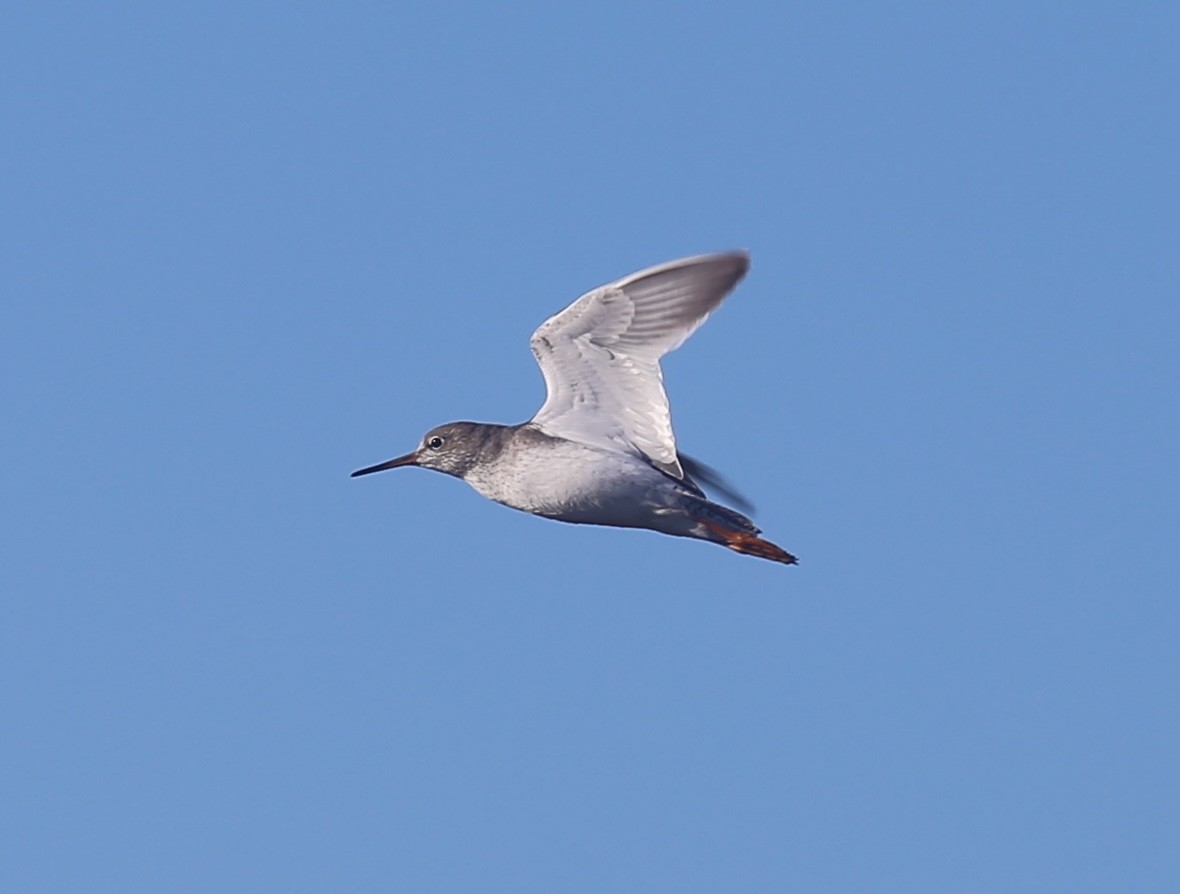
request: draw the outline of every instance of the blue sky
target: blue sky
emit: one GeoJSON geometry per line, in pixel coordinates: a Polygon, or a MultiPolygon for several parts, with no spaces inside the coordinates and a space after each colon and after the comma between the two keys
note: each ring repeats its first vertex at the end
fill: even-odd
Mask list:
{"type": "Polygon", "coordinates": [[[3,888],[26,892],[796,890],[824,892],[1173,891],[1180,880],[1178,656],[1180,123],[1175,94],[1180,13],[1165,4],[596,4],[592,7],[236,4],[19,4],[3,13],[1,379],[3,888]],[[527,335],[584,290],[654,262],[735,246],[752,251],[753,270],[731,300],[664,366],[680,443],[749,493],[767,536],[802,558],[794,569],[651,533],[552,524],[484,501],[460,482],[414,469],[349,481],[349,471],[411,449],[428,427],[453,419],[524,421],[543,398],[527,335]]]}

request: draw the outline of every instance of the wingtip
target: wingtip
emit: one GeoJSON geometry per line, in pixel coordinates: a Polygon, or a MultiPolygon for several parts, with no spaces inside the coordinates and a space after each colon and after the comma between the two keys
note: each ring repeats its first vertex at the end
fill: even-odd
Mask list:
{"type": "Polygon", "coordinates": [[[751,256],[749,251],[745,249],[735,249],[730,251],[720,252],[711,256],[707,255],[703,257],[708,258],[724,259],[734,265],[735,271],[734,285],[741,281],[747,274],[750,268],[751,262],[751,256]]]}
{"type": "Polygon", "coordinates": [[[724,264],[733,266],[739,280],[748,271],[751,261],[750,251],[743,249],[731,249],[688,256],[658,264],[636,272],[618,282],[623,283],[638,280],[658,273],[681,268],[702,265],[719,265],[724,264]]]}
{"type": "Polygon", "coordinates": [[[751,252],[747,249],[739,248],[704,254],[685,260],[692,262],[704,262],[724,260],[736,263],[743,271],[748,270],[751,262],[751,252]]]}

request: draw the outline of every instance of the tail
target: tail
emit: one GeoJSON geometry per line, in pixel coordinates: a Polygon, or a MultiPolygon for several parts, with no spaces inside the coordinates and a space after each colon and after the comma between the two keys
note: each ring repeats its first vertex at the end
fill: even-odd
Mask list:
{"type": "Polygon", "coordinates": [[[700,533],[696,535],[720,544],[742,554],[755,556],[790,565],[798,564],[798,559],[782,548],[758,536],[760,532],[750,519],[733,510],[715,503],[703,500],[693,500],[690,510],[700,529],[700,533]]]}
{"type": "Polygon", "coordinates": [[[773,543],[754,535],[738,532],[734,532],[727,535],[728,539],[723,541],[724,545],[737,552],[791,565],[798,564],[798,558],[773,543]]]}

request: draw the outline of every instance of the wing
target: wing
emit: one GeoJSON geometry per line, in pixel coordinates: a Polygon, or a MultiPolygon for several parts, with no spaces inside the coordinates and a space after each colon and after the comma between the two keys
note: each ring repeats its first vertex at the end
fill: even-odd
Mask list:
{"type": "Polygon", "coordinates": [[[697,459],[681,453],[679,459],[686,475],[697,484],[724,497],[732,507],[748,515],[756,513],[753,504],[731,484],[715,469],[697,459]]]}
{"type": "Polygon", "coordinates": [[[659,359],[684,342],[744,276],[750,263],[746,252],[730,252],[687,258],[647,269],[587,293],[539,327],[530,341],[548,389],[547,399],[531,422],[553,435],[613,449],[636,450],[661,469],[681,480],[685,476],[677,454],[659,359]]]}

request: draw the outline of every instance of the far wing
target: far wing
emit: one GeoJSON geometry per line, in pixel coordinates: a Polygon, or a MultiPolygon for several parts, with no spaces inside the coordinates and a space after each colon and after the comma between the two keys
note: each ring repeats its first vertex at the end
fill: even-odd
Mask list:
{"type": "Polygon", "coordinates": [[[675,478],[685,477],[677,453],[659,359],[684,342],[744,276],[750,263],[746,252],[728,252],[687,258],[650,268],[587,293],[541,325],[532,336],[531,345],[545,380],[549,396],[532,421],[552,435],[614,449],[637,450],[675,478]]]}

